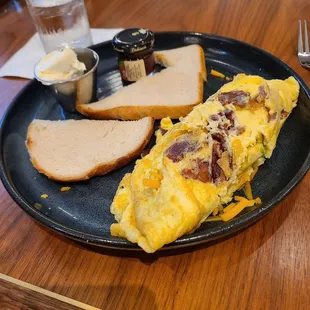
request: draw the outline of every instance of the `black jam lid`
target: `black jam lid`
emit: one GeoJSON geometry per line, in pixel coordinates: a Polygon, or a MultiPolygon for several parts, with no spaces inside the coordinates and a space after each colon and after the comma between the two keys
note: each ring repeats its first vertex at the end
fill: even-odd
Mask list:
{"type": "Polygon", "coordinates": [[[154,43],[154,36],[153,32],[147,29],[141,28],[129,28],[131,29],[126,29],[122,31],[115,35],[112,41],[115,50],[119,52],[132,53],[142,51],[151,47],[153,47],[154,43]]]}

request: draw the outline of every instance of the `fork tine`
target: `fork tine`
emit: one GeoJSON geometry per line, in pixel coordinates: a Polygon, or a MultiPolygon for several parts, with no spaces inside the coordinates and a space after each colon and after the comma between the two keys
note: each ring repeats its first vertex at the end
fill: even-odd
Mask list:
{"type": "Polygon", "coordinates": [[[302,29],[301,20],[299,20],[298,27],[298,53],[303,53],[303,44],[302,33],[302,29]]]}
{"type": "Polygon", "coordinates": [[[309,44],[308,39],[307,26],[307,22],[308,21],[304,20],[304,34],[305,48],[305,52],[308,53],[309,53],[309,44]]]}

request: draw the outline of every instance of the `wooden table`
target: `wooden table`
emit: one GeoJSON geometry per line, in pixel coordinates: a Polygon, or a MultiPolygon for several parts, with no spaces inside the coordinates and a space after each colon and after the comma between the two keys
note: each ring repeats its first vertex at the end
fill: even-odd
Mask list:
{"type": "MultiPolygon", "coordinates": [[[[89,249],[46,229],[27,216],[13,201],[0,185],[0,273],[19,279],[96,307],[106,309],[291,309],[309,309],[310,295],[310,221],[309,198],[310,174],[308,174],[294,191],[273,211],[253,226],[227,239],[184,251],[159,253],[152,256],[89,249]]],[[[92,0],[86,1],[91,27],[122,27],[141,26],[155,30],[182,30],[206,32],[230,37],[251,43],[277,56],[290,66],[310,85],[310,73],[299,65],[296,57],[297,35],[297,20],[310,18],[310,2],[306,0],[212,0],[134,0],[92,0]]],[[[10,8],[6,13],[0,13],[0,66],[28,40],[35,31],[26,8],[22,5],[20,11],[10,8]]],[[[28,80],[4,78],[0,80],[0,111],[1,115],[19,90],[26,84],[28,80]]]]}

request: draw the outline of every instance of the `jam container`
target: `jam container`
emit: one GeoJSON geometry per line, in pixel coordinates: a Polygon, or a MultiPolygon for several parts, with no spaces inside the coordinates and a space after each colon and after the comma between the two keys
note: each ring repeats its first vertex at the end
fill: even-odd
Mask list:
{"type": "Polygon", "coordinates": [[[122,79],[127,82],[134,82],[140,79],[153,73],[155,66],[155,60],[153,51],[154,41],[154,34],[149,30],[141,28],[130,28],[122,31],[115,35],[112,41],[113,46],[117,54],[118,62],[121,75],[122,79]]]}

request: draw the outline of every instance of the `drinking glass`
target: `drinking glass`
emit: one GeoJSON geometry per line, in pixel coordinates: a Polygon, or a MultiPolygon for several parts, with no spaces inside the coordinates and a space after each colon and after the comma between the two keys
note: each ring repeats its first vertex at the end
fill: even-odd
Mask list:
{"type": "Polygon", "coordinates": [[[87,13],[84,2],[84,0],[26,0],[29,10],[46,52],[48,53],[52,51],[66,47],[87,47],[93,44],[89,24],[87,13]]]}

